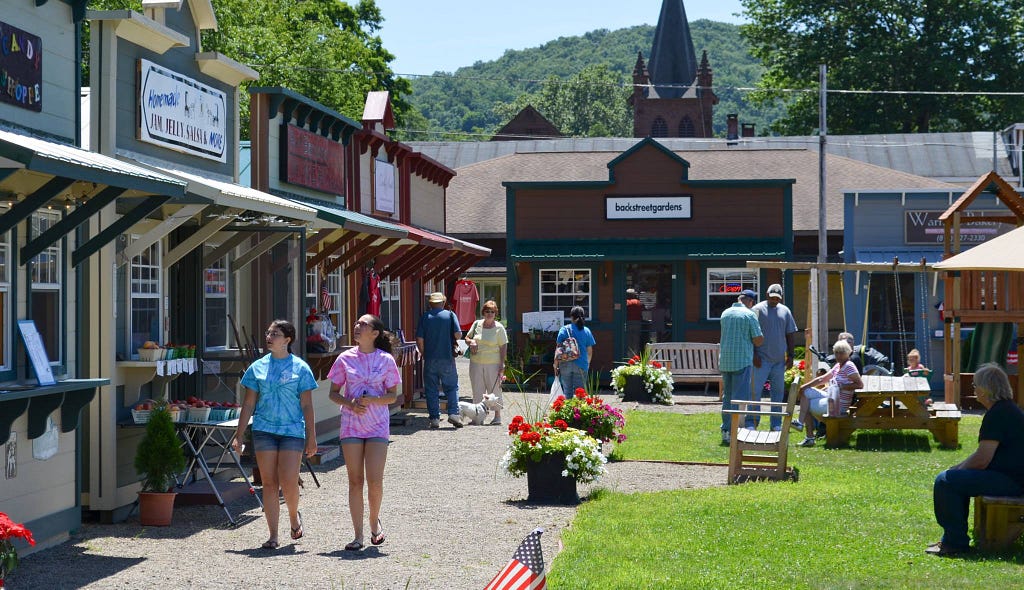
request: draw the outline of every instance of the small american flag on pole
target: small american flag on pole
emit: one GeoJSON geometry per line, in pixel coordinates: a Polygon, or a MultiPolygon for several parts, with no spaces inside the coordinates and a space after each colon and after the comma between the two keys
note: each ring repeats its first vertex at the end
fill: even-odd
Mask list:
{"type": "Polygon", "coordinates": [[[321,274],[320,287],[320,305],[324,313],[329,312],[333,306],[333,298],[328,291],[327,280],[327,274],[321,274]]]}
{"type": "Polygon", "coordinates": [[[538,528],[526,537],[514,554],[511,560],[486,586],[484,590],[533,590],[546,588],[546,581],[540,539],[543,532],[543,528],[538,528]]]}

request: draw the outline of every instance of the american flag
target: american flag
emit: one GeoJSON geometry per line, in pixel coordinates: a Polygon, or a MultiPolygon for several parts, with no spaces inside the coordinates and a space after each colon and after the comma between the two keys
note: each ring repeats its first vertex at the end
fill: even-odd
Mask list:
{"type": "Polygon", "coordinates": [[[329,312],[333,306],[333,298],[328,291],[327,280],[327,274],[321,274],[320,289],[320,302],[322,310],[325,313],[329,312]]]}
{"type": "Polygon", "coordinates": [[[484,590],[533,590],[546,588],[546,581],[540,539],[543,532],[543,528],[538,528],[526,537],[514,554],[511,560],[486,586],[484,590]]]}

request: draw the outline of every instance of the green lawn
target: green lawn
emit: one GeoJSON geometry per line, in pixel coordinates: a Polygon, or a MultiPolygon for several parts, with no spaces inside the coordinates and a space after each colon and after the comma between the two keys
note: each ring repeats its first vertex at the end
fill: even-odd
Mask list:
{"type": "MultiPolygon", "coordinates": [[[[926,545],[939,539],[941,532],[932,515],[931,487],[935,474],[965,458],[976,446],[980,417],[965,415],[960,428],[961,451],[942,450],[925,431],[856,433],[848,449],[799,448],[800,434],[791,437],[790,464],[799,468],[799,482],[760,482],[714,488],[642,494],[598,493],[581,507],[571,527],[563,532],[564,549],[554,560],[548,573],[552,588],[958,588],[1020,588],[1023,562],[1021,548],[1009,555],[974,555],[961,559],[943,559],[923,554],[926,545]]],[[[720,445],[719,414],[686,415],[662,413],[630,412],[627,416],[628,441],[616,450],[615,456],[627,459],[651,459],[726,463],[728,448],[720,445]]]]}

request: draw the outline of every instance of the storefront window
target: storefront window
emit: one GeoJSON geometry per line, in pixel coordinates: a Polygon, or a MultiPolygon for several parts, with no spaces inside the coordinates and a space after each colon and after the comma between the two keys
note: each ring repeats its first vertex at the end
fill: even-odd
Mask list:
{"type": "Polygon", "coordinates": [[[400,317],[401,303],[400,279],[381,280],[379,286],[381,293],[381,319],[384,325],[389,331],[393,331],[401,327],[400,317]]]}
{"type": "Polygon", "coordinates": [[[160,342],[160,318],[161,279],[160,256],[160,243],[156,242],[131,259],[129,281],[130,305],[129,322],[130,352],[133,357],[146,341],[160,342]]]}
{"type": "MultiPolygon", "coordinates": [[[[39,332],[48,356],[51,362],[60,362],[61,310],[61,240],[53,244],[31,260],[31,315],[39,332]]],[[[30,220],[30,237],[38,236],[58,222],[61,216],[60,211],[40,210],[32,214],[30,220]]]]}
{"type": "Polygon", "coordinates": [[[562,311],[567,319],[573,306],[581,306],[586,312],[587,319],[593,317],[591,307],[591,269],[540,269],[540,311],[562,311]]]}
{"type": "MultiPolygon", "coordinates": [[[[310,309],[316,308],[317,312],[328,309],[328,316],[334,324],[338,334],[341,335],[345,333],[343,322],[343,298],[344,280],[342,267],[336,268],[326,275],[324,282],[329,300],[325,306],[321,286],[321,269],[317,267],[306,271],[305,313],[308,313],[310,309]]],[[[337,257],[331,257],[327,261],[329,265],[337,257]]]]}
{"type": "Polygon", "coordinates": [[[205,349],[223,349],[228,347],[228,333],[227,320],[229,295],[228,282],[229,277],[228,260],[226,255],[204,270],[205,330],[205,349]]]}
{"type": "Polygon", "coordinates": [[[721,268],[717,269],[707,269],[707,320],[719,320],[722,312],[736,302],[740,292],[746,289],[750,289],[760,293],[758,272],[754,270],[731,268],[721,268]]]}

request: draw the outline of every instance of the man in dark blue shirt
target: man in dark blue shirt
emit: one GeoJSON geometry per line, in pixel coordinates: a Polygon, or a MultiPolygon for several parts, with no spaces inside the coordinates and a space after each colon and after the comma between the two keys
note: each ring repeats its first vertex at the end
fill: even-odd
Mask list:
{"type": "Polygon", "coordinates": [[[440,425],[440,412],[439,387],[446,393],[448,418],[453,427],[459,428],[463,426],[459,412],[458,397],[459,384],[454,355],[454,343],[462,337],[459,320],[453,312],[444,309],[446,298],[443,293],[435,292],[430,294],[428,300],[431,308],[421,316],[416,333],[416,342],[424,363],[423,375],[424,389],[431,429],[438,429],[440,425]]]}
{"type": "Polygon", "coordinates": [[[963,553],[970,549],[967,525],[970,498],[976,496],[1024,496],[1024,412],[1015,403],[1007,375],[995,363],[987,363],[978,368],[974,377],[974,388],[978,401],[986,408],[979,434],[979,445],[977,450],[961,463],[939,474],[934,482],[933,493],[934,512],[938,523],[944,530],[941,541],[928,546],[926,552],[934,555],[947,556],[963,553]]]}

